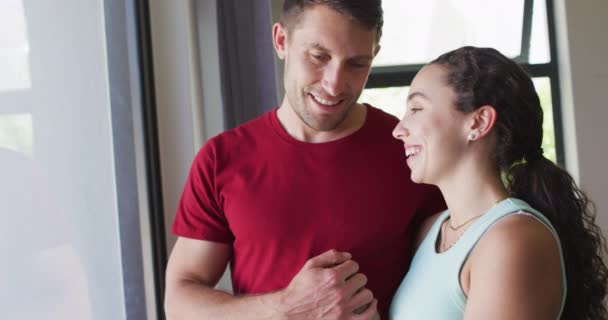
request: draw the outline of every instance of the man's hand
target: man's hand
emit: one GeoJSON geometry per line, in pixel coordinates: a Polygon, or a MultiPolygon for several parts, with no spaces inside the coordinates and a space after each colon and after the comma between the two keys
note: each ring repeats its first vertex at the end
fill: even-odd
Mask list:
{"type": "Polygon", "coordinates": [[[354,261],[349,253],[330,250],[309,260],[291,282],[288,287],[281,292],[282,296],[279,308],[288,319],[351,319],[364,320],[377,319],[377,301],[370,290],[365,288],[367,277],[359,272],[359,265],[354,261]]]}

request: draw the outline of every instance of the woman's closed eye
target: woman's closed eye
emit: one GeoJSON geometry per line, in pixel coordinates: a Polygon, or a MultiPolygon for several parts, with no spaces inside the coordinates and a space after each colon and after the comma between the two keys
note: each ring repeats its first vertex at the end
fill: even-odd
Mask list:
{"type": "Polygon", "coordinates": [[[417,107],[411,107],[413,108],[409,108],[408,110],[410,114],[414,114],[423,110],[423,108],[417,107]]]}

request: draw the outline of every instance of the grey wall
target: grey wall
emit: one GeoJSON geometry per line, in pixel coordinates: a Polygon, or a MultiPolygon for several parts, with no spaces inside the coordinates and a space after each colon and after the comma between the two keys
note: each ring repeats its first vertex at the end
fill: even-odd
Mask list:
{"type": "Polygon", "coordinates": [[[560,64],[560,72],[562,80],[563,114],[567,169],[579,179],[580,184],[590,195],[597,205],[598,221],[605,231],[608,232],[608,199],[606,190],[608,189],[608,172],[605,159],[608,154],[608,146],[605,140],[608,135],[608,108],[606,97],[608,86],[608,42],[606,37],[608,5],[608,1],[571,1],[561,0],[556,2],[557,25],[560,64]]]}

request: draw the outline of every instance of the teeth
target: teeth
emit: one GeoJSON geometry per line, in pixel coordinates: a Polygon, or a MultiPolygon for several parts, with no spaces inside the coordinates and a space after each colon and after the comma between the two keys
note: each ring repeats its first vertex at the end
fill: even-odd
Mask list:
{"type": "Polygon", "coordinates": [[[406,156],[409,157],[418,153],[422,149],[419,147],[410,147],[406,149],[406,156]]]}
{"type": "Polygon", "coordinates": [[[321,104],[329,106],[333,106],[338,104],[341,101],[338,101],[334,102],[323,99],[314,95],[312,95],[315,100],[321,104]]]}

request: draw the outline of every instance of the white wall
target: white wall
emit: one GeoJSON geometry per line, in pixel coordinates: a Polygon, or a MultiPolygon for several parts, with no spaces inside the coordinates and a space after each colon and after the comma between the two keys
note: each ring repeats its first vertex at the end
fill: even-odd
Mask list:
{"type": "MultiPolygon", "coordinates": [[[[216,1],[202,1],[194,2],[190,0],[180,1],[152,0],[150,4],[155,82],[161,165],[162,184],[167,242],[167,248],[170,253],[177,238],[170,231],[180,196],[193,159],[205,140],[218,134],[223,131],[222,102],[219,80],[219,52],[216,17],[216,1]]],[[[230,278],[227,271],[218,284],[219,288],[230,291],[230,278]]]]}
{"type": "Polygon", "coordinates": [[[194,55],[193,48],[193,31],[191,27],[192,6],[190,1],[177,1],[151,0],[150,5],[152,42],[159,137],[162,186],[168,249],[172,248],[175,238],[171,235],[170,230],[175,211],[188,171],[191,162],[195,154],[195,136],[201,135],[194,125],[194,111],[199,105],[197,93],[198,74],[196,66],[193,62],[194,55]]]}
{"type": "Polygon", "coordinates": [[[608,232],[608,171],[606,159],[608,155],[608,145],[606,141],[608,134],[608,100],[606,94],[608,90],[608,38],[606,34],[608,30],[608,20],[605,16],[608,12],[608,1],[591,0],[577,1],[558,0],[556,4],[556,12],[560,66],[560,74],[562,81],[563,113],[567,168],[579,181],[582,187],[597,205],[598,221],[605,233],[608,232]]]}

